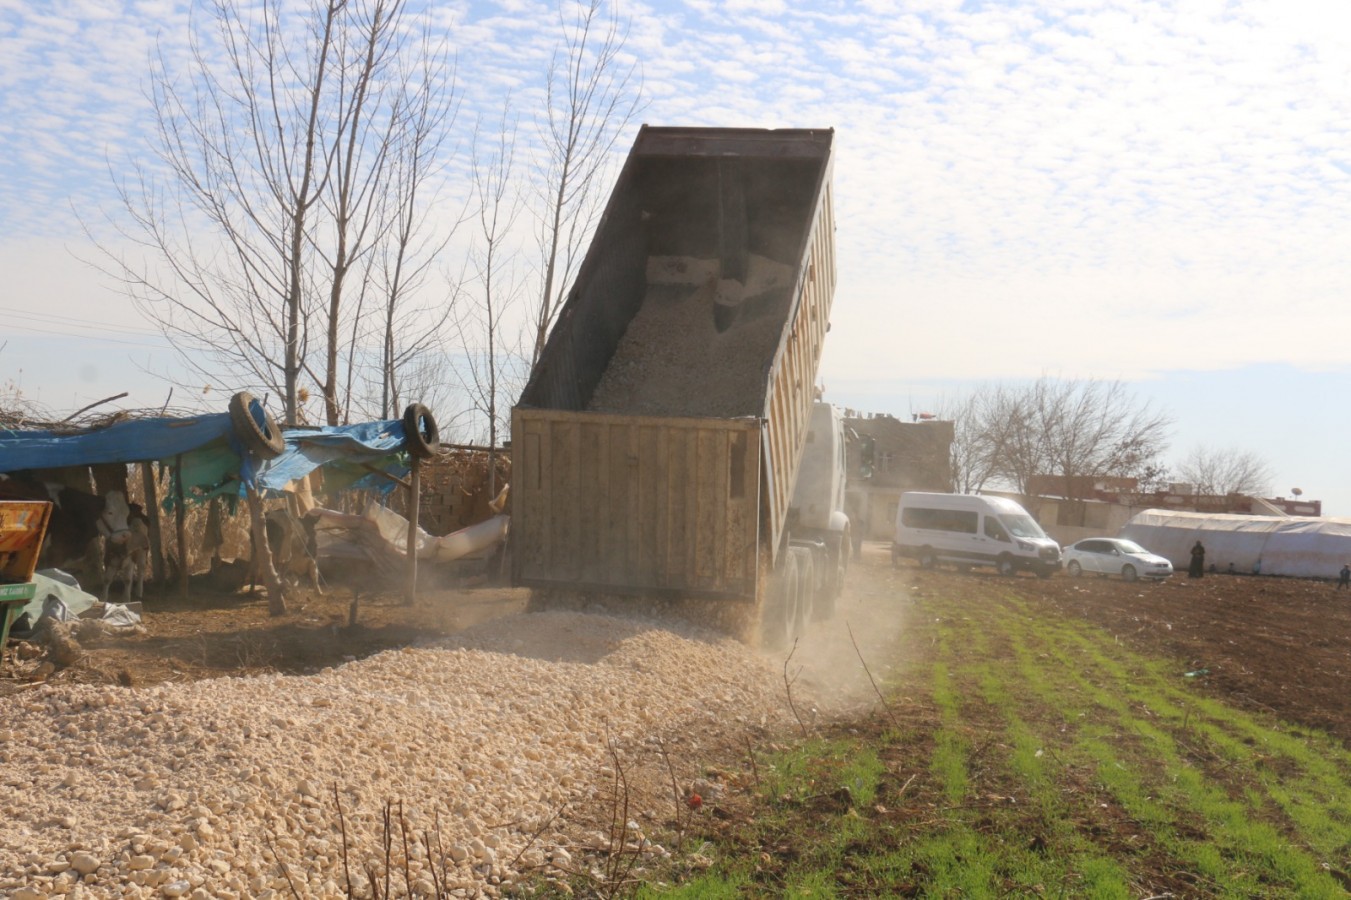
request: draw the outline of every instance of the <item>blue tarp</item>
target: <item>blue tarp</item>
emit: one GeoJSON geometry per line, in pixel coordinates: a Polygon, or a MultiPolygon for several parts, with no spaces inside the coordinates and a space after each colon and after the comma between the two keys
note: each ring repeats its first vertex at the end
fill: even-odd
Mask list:
{"type": "Polygon", "coordinates": [[[283,490],[292,481],[322,466],[347,470],[334,480],[347,486],[388,490],[393,483],[370,474],[367,465],[400,474],[406,471],[391,458],[405,449],[405,432],[401,419],[351,425],[282,430],[286,446],[282,454],[255,467],[255,460],[242,453],[228,414],[210,414],[197,417],[131,420],[84,434],[62,435],[41,431],[24,432],[0,431],[0,472],[150,461],[172,463],[181,453],[188,476],[185,488],[201,487],[212,493],[237,476],[241,494],[245,483],[256,483],[265,490],[283,490]]]}
{"type": "Polygon", "coordinates": [[[0,473],[38,468],[45,469],[113,463],[126,463],[172,459],[176,455],[197,449],[215,441],[230,438],[233,433],[230,416],[226,414],[208,414],[191,418],[163,418],[128,420],[89,433],[61,435],[46,431],[19,432],[0,430],[0,473]]]}
{"type": "MultiPolygon", "coordinates": [[[[257,483],[265,489],[282,490],[292,481],[308,474],[317,468],[330,464],[373,465],[404,449],[405,433],[401,420],[388,420],[355,425],[283,430],[286,448],[281,455],[262,464],[257,472],[257,483]]],[[[369,483],[360,483],[360,487],[377,487],[387,491],[393,484],[383,479],[369,483]]]]}

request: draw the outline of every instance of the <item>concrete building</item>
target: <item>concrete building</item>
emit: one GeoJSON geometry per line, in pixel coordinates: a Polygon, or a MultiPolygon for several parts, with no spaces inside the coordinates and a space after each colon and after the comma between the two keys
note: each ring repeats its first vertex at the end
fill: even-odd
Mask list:
{"type": "Polygon", "coordinates": [[[847,506],[855,540],[891,540],[901,492],[915,490],[946,492],[951,490],[950,450],[955,428],[951,421],[928,419],[907,422],[888,414],[868,414],[846,409],[845,416],[848,473],[847,506]]]}

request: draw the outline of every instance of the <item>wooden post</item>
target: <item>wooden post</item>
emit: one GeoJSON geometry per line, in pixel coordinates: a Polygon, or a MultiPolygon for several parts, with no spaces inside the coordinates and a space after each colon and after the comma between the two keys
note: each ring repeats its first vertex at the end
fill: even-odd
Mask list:
{"type": "Polygon", "coordinates": [[[156,589],[162,598],[167,592],[160,513],[153,462],[147,461],[141,463],[145,511],[148,521],[148,529],[152,574],[156,589]]]}
{"type": "Polygon", "coordinates": [[[174,477],[176,533],[179,559],[179,583],[181,599],[187,600],[189,595],[189,572],[188,551],[186,535],[185,506],[185,495],[182,477],[182,454],[176,455],[174,477]]]}
{"type": "Polygon", "coordinates": [[[251,566],[255,577],[261,573],[267,589],[268,595],[269,614],[273,616],[285,615],[287,611],[283,585],[274,565],[266,534],[266,527],[260,498],[252,487],[246,487],[246,495],[250,514],[252,547],[253,549],[251,566]]]}
{"type": "Polygon", "coordinates": [[[416,455],[412,455],[409,485],[407,550],[408,554],[408,582],[405,604],[411,606],[416,602],[417,579],[417,540],[419,528],[420,490],[420,471],[421,461],[416,455]]]}

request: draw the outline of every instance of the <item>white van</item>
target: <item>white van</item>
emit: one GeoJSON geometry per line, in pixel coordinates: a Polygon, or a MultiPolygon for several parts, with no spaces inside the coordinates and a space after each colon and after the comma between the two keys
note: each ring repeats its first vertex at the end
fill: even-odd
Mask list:
{"type": "Polygon", "coordinates": [[[1011,575],[1020,570],[1029,570],[1041,577],[1048,577],[1061,567],[1061,548],[1018,503],[1004,498],[978,495],[907,492],[902,494],[898,509],[892,553],[893,565],[902,557],[916,558],[922,567],[931,568],[941,561],[962,567],[992,565],[1003,575],[1011,575]]]}

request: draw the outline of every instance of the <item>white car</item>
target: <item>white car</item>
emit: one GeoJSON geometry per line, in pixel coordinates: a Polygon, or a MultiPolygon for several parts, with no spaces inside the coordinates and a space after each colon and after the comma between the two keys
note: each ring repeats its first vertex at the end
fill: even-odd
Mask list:
{"type": "Polygon", "coordinates": [[[1131,540],[1119,538],[1091,538],[1081,540],[1065,548],[1063,552],[1064,565],[1068,575],[1076,577],[1084,573],[1093,573],[1101,576],[1120,575],[1125,581],[1133,581],[1140,578],[1162,579],[1173,575],[1173,566],[1169,560],[1153,553],[1131,540]]]}

